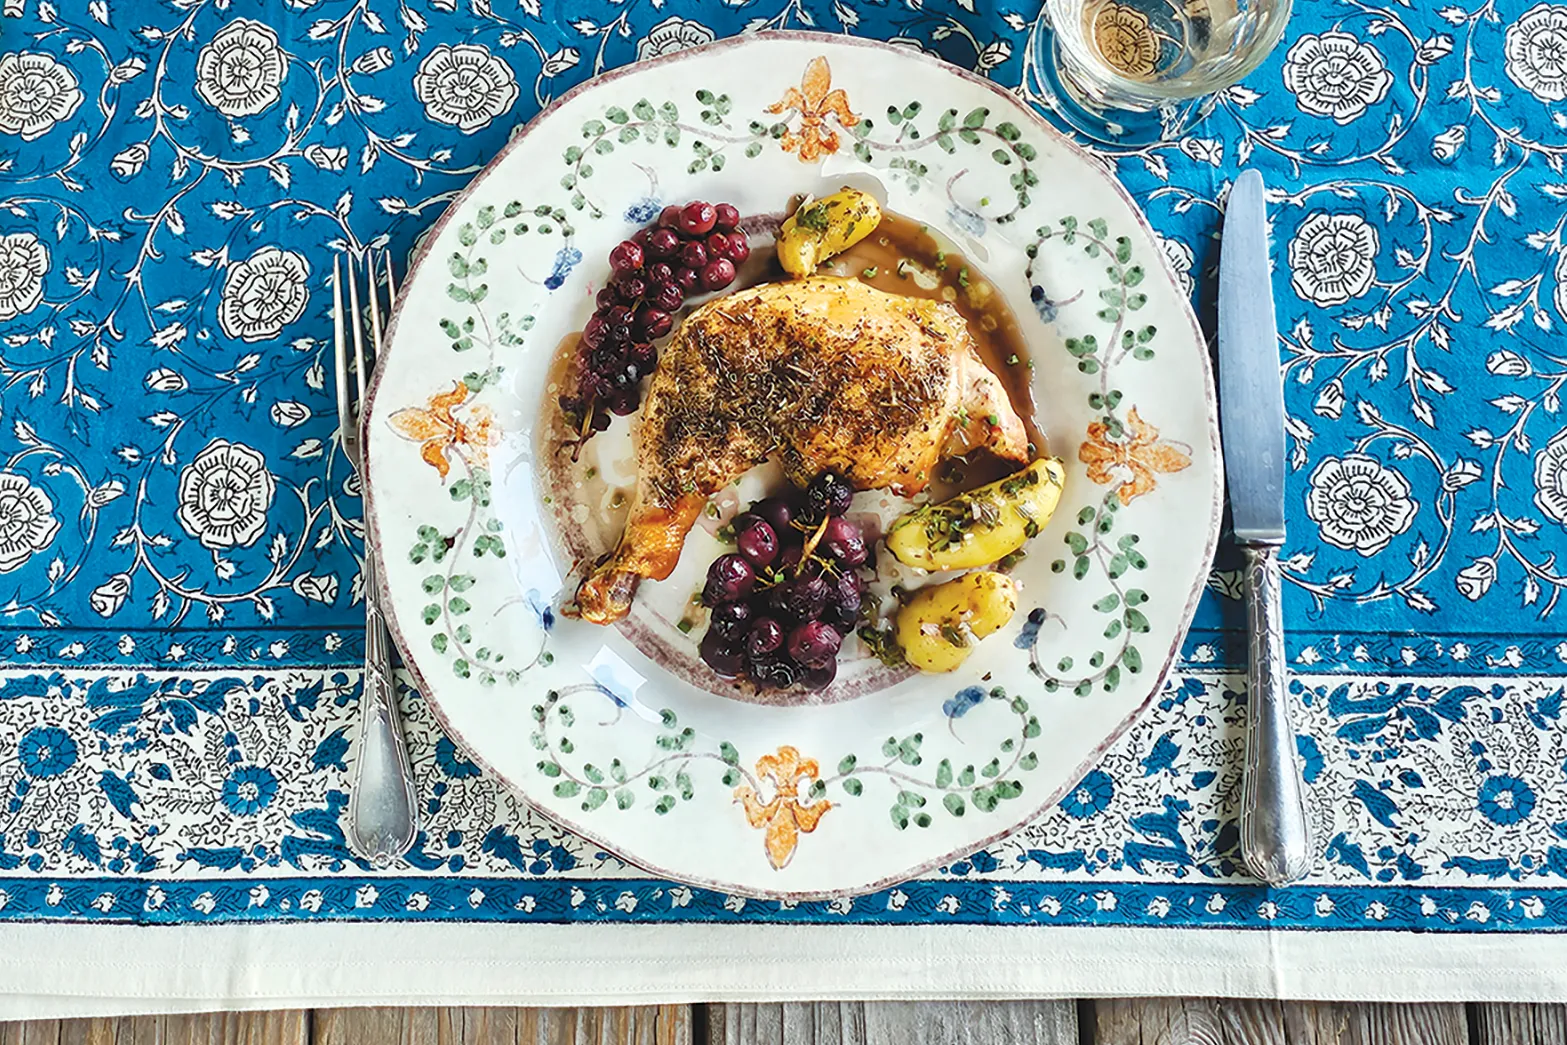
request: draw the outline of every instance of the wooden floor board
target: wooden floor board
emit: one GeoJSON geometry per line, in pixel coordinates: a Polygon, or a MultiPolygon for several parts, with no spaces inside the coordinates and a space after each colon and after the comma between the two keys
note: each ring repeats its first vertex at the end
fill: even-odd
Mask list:
{"type": "Polygon", "coordinates": [[[707,1008],[708,1045],[1078,1045],[1077,1004],[1071,1001],[1000,1002],[877,1002],[750,1004],[713,1005],[707,1008]]]}
{"type": "Polygon", "coordinates": [[[546,1008],[476,1007],[324,1009],[314,1012],[312,1045],[692,1045],[692,1017],[689,1005],[601,1008],[546,1008]]]}
{"type": "Polygon", "coordinates": [[[309,1012],[302,1010],[268,1012],[151,1016],[0,1023],[0,1045],[210,1045],[309,1045],[309,1012]]]}
{"type": "Polygon", "coordinates": [[[1466,1008],[1460,1004],[1396,1005],[1392,1004],[1291,1002],[1205,999],[1112,999],[1093,1002],[1093,1025],[1083,1039],[1096,1045],[1470,1045],[1466,1008]]]}
{"type": "Polygon", "coordinates": [[[1475,1003],[1468,1006],[1472,1045],[1567,1045],[1567,1004],[1509,1004],[1475,1003]]]}

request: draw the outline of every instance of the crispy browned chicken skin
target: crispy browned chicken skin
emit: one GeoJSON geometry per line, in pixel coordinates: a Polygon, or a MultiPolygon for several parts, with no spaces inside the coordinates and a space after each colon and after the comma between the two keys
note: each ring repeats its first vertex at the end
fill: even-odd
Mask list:
{"type": "Polygon", "coordinates": [[[1000,382],[979,358],[965,321],[952,306],[931,300],[884,293],[853,279],[817,277],[747,289],[709,303],[690,314],[664,352],[652,379],[638,433],[638,483],[620,546],[581,583],[576,599],[583,619],[608,624],[625,617],[641,578],[663,579],[673,571],[687,535],[710,495],[766,459],[777,459],[792,482],[803,485],[822,472],[838,471],[858,489],[887,488],[904,496],[923,490],[941,458],[982,447],[1019,465],[1028,462],[1027,435],[1000,382]]]}

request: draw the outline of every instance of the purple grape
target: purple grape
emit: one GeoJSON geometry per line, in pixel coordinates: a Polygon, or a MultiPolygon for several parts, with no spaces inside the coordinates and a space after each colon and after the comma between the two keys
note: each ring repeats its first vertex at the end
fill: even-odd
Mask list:
{"type": "Polygon", "coordinates": [[[752,657],[760,657],[776,651],[785,643],[785,633],[783,627],[773,618],[764,616],[756,619],[752,625],[745,641],[746,652],[752,657]]]}
{"type": "Polygon", "coordinates": [[[611,307],[620,302],[620,298],[614,286],[607,285],[598,291],[595,297],[595,303],[598,309],[602,310],[611,307]]]}
{"type": "Polygon", "coordinates": [[[863,597],[864,585],[859,576],[851,571],[845,571],[838,576],[836,583],[830,593],[827,607],[822,618],[839,630],[846,633],[853,630],[858,621],[863,597]]]}
{"type": "Polygon", "coordinates": [[[682,248],[678,257],[681,265],[694,271],[700,271],[709,261],[708,253],[704,245],[697,241],[689,241],[682,248]]]}
{"type": "Polygon", "coordinates": [[[646,294],[649,284],[644,275],[639,274],[623,275],[615,279],[613,284],[621,302],[629,307],[634,307],[646,294]]]}
{"type": "Polygon", "coordinates": [[[626,240],[619,244],[610,252],[609,261],[612,268],[617,272],[625,272],[634,271],[642,268],[644,261],[644,252],[641,245],[632,240],[626,240]]]}
{"type": "Polygon", "coordinates": [[[744,640],[752,625],[753,613],[749,604],[745,602],[731,602],[716,607],[712,610],[709,628],[709,632],[717,635],[720,640],[731,645],[744,640]]]}
{"type": "Polygon", "coordinates": [[[788,614],[797,621],[809,621],[818,619],[825,608],[829,592],[829,587],[826,577],[818,576],[802,576],[780,587],[785,588],[782,605],[788,614]]]}
{"type": "Polygon", "coordinates": [[[600,345],[589,352],[587,358],[589,368],[598,374],[607,377],[626,365],[625,356],[620,346],[606,343],[600,345]]]}
{"type": "Polygon", "coordinates": [[[680,211],[678,229],[687,236],[703,236],[710,232],[715,226],[717,218],[715,207],[705,202],[693,200],[680,211]]]}
{"type": "Polygon", "coordinates": [[[863,564],[868,556],[867,546],[859,527],[839,516],[830,519],[826,526],[819,547],[841,564],[852,569],[863,564]]]}
{"type": "Polygon", "coordinates": [[[740,554],[724,554],[713,561],[709,569],[703,593],[703,603],[710,607],[740,600],[751,592],[755,583],[755,574],[749,563],[740,554]]]}
{"type": "Polygon", "coordinates": [[[789,656],[803,667],[819,666],[835,658],[841,645],[842,637],[830,625],[818,620],[810,620],[796,626],[789,634],[787,648],[789,656]]]}
{"type": "Polygon", "coordinates": [[[806,513],[808,518],[819,522],[827,516],[841,516],[849,509],[853,496],[853,490],[846,479],[833,472],[824,472],[811,481],[805,492],[806,513]]]}
{"type": "Polygon", "coordinates": [[[674,280],[681,289],[684,295],[688,295],[697,291],[700,285],[700,277],[697,271],[689,267],[682,266],[674,271],[674,280]]]}
{"type": "Polygon", "coordinates": [[[596,348],[603,342],[607,326],[606,321],[601,314],[595,314],[586,322],[581,335],[581,344],[588,349],[596,348]]]}
{"type": "Polygon", "coordinates": [[[649,233],[645,244],[647,255],[656,260],[661,260],[669,258],[680,248],[681,241],[677,233],[673,229],[660,227],[655,229],[649,233]]]}
{"type": "Polygon", "coordinates": [[[670,204],[663,208],[658,219],[658,226],[673,229],[678,228],[682,209],[680,205],[670,204]]]}
{"type": "Polygon", "coordinates": [[[730,247],[730,238],[723,232],[715,231],[708,236],[704,242],[710,259],[727,257],[730,247]]]}
{"type": "Polygon", "coordinates": [[[618,416],[627,416],[635,412],[640,404],[640,396],[636,388],[633,386],[628,389],[619,389],[608,398],[607,403],[609,410],[618,416]]]}
{"type": "Polygon", "coordinates": [[[727,643],[710,629],[702,639],[699,648],[701,658],[715,673],[727,678],[737,677],[745,671],[745,659],[738,648],[727,643]]]}
{"type": "Polygon", "coordinates": [[[674,267],[666,261],[658,261],[648,266],[645,271],[649,284],[655,287],[660,284],[673,282],[674,276],[674,267]]]}
{"type": "Polygon", "coordinates": [[[673,321],[668,312],[644,304],[637,311],[634,322],[634,332],[641,340],[651,340],[664,336],[672,329],[673,321]]]}
{"type": "Polygon", "coordinates": [[[751,251],[746,234],[738,230],[729,234],[729,250],[726,257],[737,266],[745,262],[749,256],[751,251]]]}
{"type": "Polygon", "coordinates": [[[672,313],[680,308],[684,300],[684,295],[679,285],[673,282],[673,271],[669,279],[651,284],[648,301],[655,307],[665,312],[672,313]]]}
{"type": "Polygon", "coordinates": [[[737,517],[733,523],[738,551],[756,567],[766,567],[777,559],[779,550],[777,537],[771,526],[757,515],[746,513],[737,517]]]}
{"type": "Polygon", "coordinates": [[[740,220],[740,215],[736,207],[728,203],[714,204],[715,220],[715,227],[718,231],[728,233],[736,228],[740,220]]]}
{"type": "Polygon", "coordinates": [[[714,291],[722,289],[730,285],[736,277],[736,271],[734,263],[726,258],[718,258],[708,262],[701,270],[701,284],[705,291],[714,291]]]}
{"type": "Polygon", "coordinates": [[[610,421],[610,415],[602,410],[596,410],[593,414],[591,422],[591,427],[593,431],[598,432],[604,431],[609,427],[610,421]]]}
{"type": "Polygon", "coordinates": [[[785,657],[769,655],[761,658],[752,658],[747,661],[748,674],[756,684],[764,688],[786,689],[794,685],[800,680],[801,670],[794,662],[785,657]]]}
{"type": "Polygon", "coordinates": [[[803,553],[802,544],[795,542],[784,546],[777,561],[777,569],[787,574],[793,575],[803,553]]]}
{"type": "Polygon", "coordinates": [[[813,691],[819,691],[826,688],[835,680],[837,669],[837,661],[835,657],[821,665],[812,667],[805,670],[802,675],[801,682],[806,689],[813,691]]]}
{"type": "Polygon", "coordinates": [[[750,513],[758,516],[768,523],[780,539],[787,540],[787,535],[796,531],[790,525],[794,513],[788,501],[779,497],[770,497],[754,503],[750,513]]]}

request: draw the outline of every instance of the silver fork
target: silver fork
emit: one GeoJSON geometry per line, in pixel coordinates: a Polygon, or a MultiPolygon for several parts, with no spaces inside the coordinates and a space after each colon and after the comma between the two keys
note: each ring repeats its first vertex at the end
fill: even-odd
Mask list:
{"type": "MultiPolygon", "coordinates": [[[[362,572],[366,625],[365,660],[361,700],[358,754],[350,791],[348,840],[351,850],[377,868],[384,868],[411,848],[417,831],[415,786],[398,711],[390,658],[391,645],[379,601],[375,547],[367,524],[362,572]]],[[[362,259],[351,255],[347,265],[347,310],[344,301],[342,259],[334,259],[333,286],[336,395],[342,445],[363,483],[361,423],[368,375],[382,349],[382,319],[377,264],[383,261],[388,307],[395,304],[396,290],[390,254],[369,250],[362,259]],[[371,343],[366,352],[359,288],[361,264],[365,272],[371,343]],[[348,353],[348,336],[352,336],[352,368],[348,353]]]]}

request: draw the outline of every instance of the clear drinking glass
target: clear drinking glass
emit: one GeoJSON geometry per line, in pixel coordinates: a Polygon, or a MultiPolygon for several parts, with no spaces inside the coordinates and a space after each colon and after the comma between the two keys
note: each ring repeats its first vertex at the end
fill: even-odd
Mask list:
{"type": "Polygon", "coordinates": [[[1047,0],[1049,29],[1033,34],[1034,64],[1057,112],[1069,125],[1086,136],[1109,144],[1138,145],[1176,135],[1210,109],[1214,93],[1240,81],[1260,64],[1280,39],[1289,19],[1290,0],[1047,0]]]}

